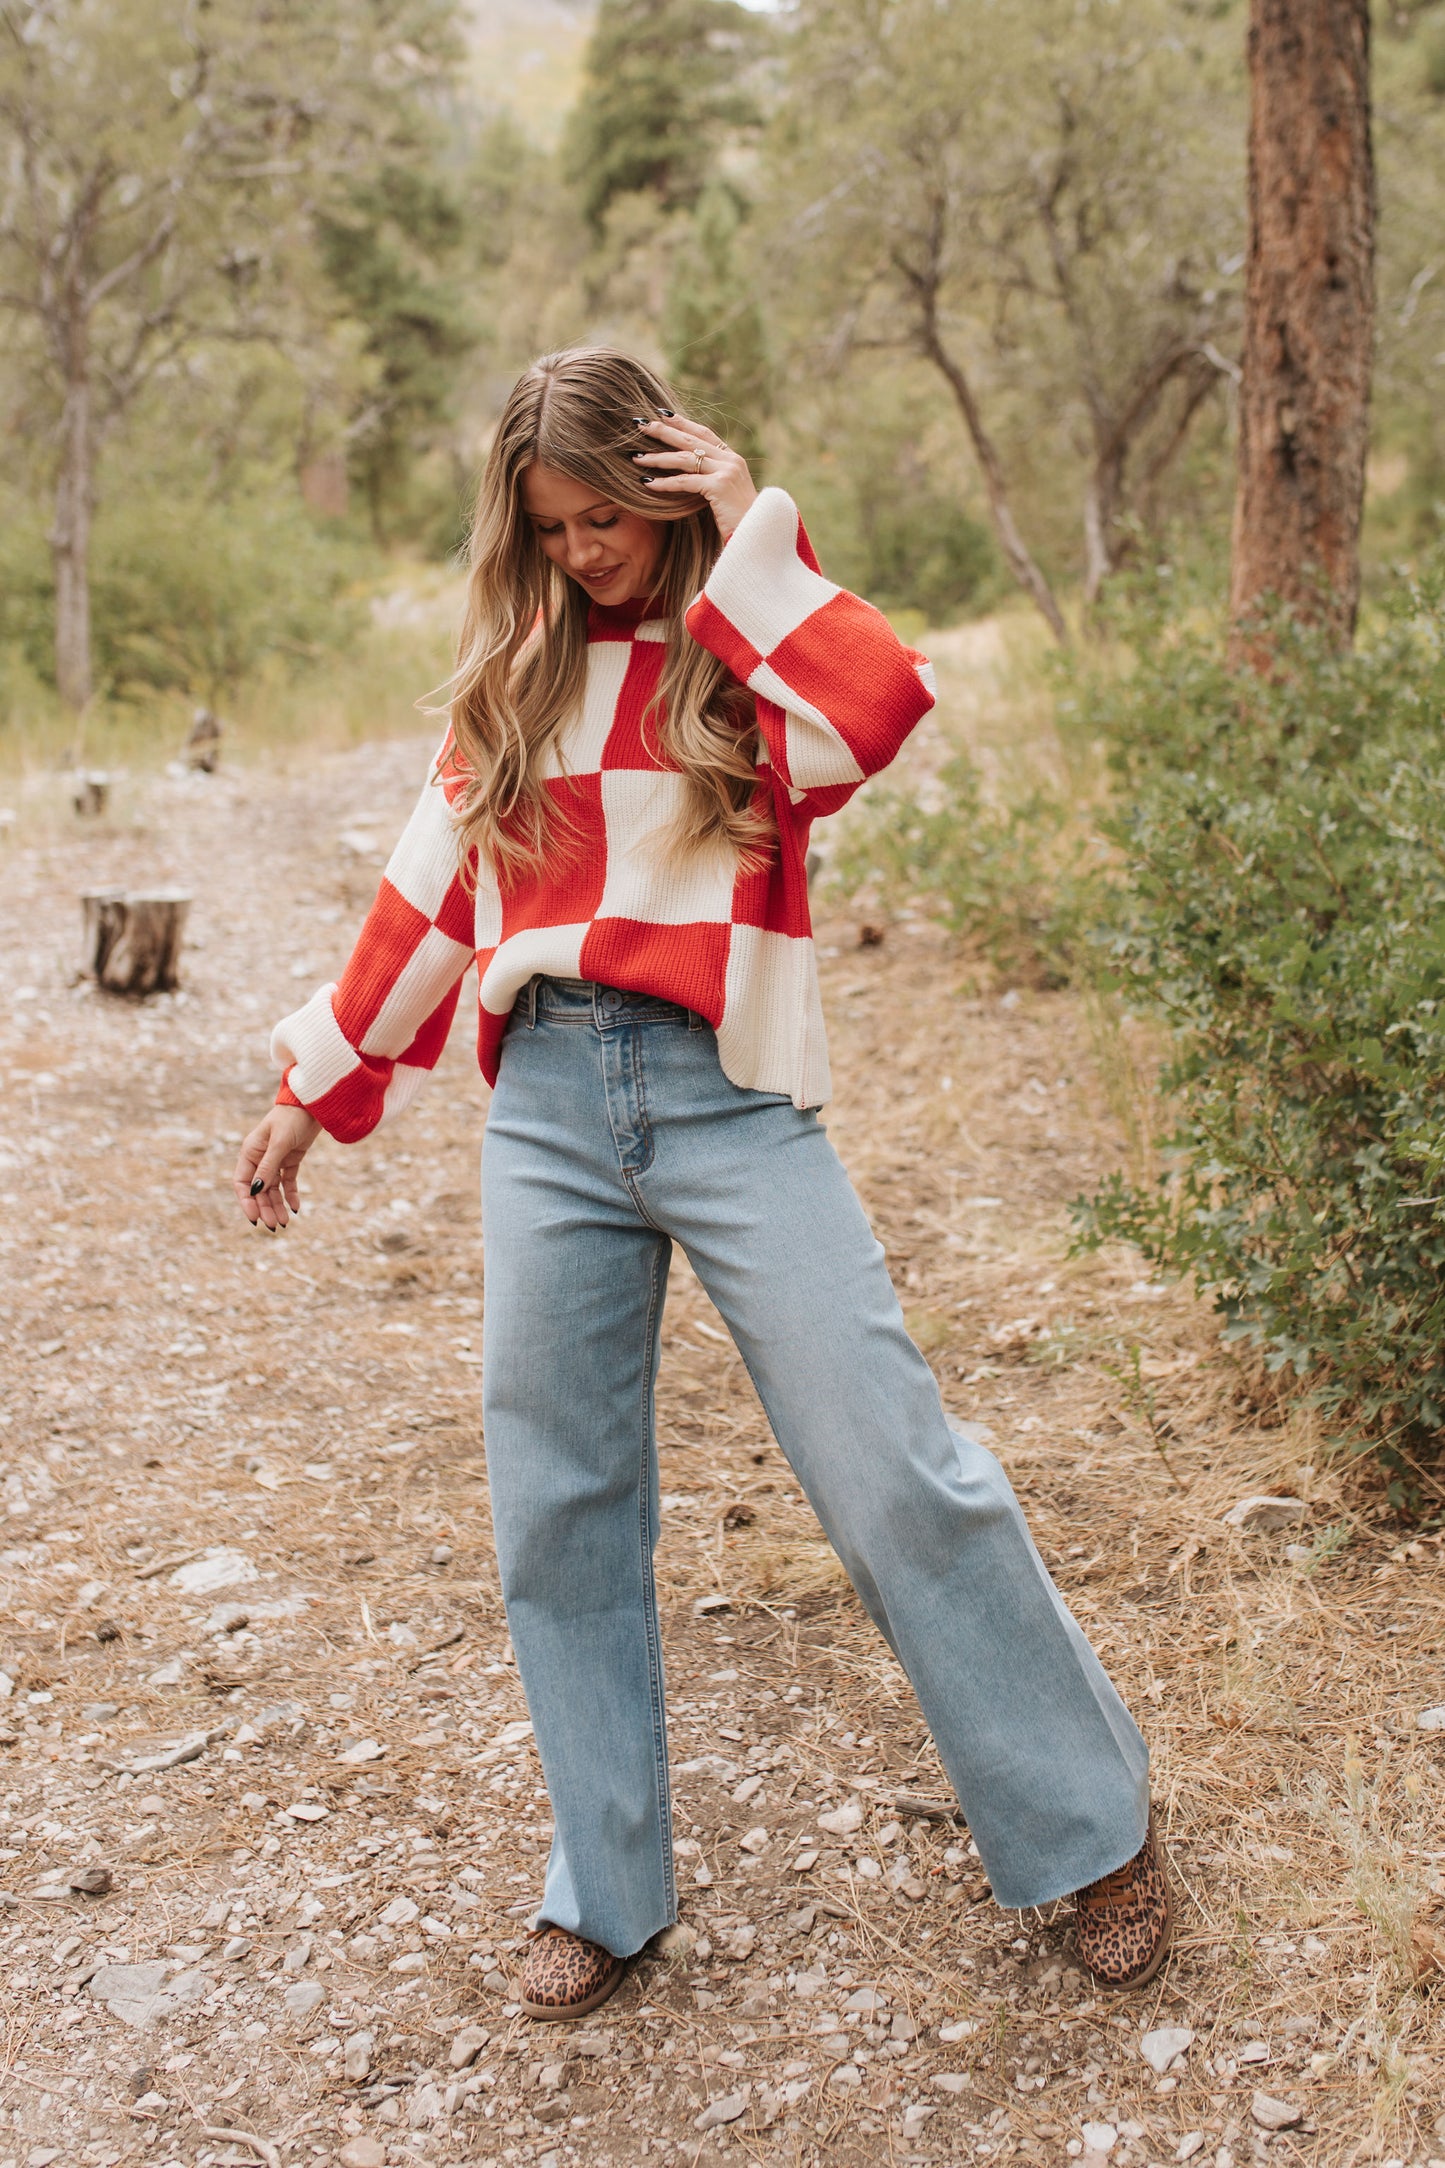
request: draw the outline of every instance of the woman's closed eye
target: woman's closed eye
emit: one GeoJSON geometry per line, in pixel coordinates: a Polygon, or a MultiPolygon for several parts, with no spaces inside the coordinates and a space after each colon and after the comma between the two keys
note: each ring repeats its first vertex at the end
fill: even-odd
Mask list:
{"type": "MultiPolygon", "coordinates": [[[[605,531],[617,526],[619,516],[615,513],[605,518],[587,521],[587,525],[595,531],[605,531]]],[[[545,525],[534,522],[534,531],[539,535],[549,537],[564,533],[566,529],[561,524],[545,525]]]]}

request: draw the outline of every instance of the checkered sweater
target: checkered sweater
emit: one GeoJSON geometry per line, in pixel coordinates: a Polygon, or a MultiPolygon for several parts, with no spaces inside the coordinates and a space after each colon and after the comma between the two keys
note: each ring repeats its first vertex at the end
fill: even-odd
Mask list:
{"type": "Polygon", "coordinates": [[[811,821],[842,806],[865,777],[885,767],[933,700],[931,665],[900,643],[879,611],[822,578],[791,497],[768,487],[749,509],[686,615],[687,630],[755,693],[760,731],[756,786],[774,805],[776,836],[762,870],[745,873],[717,850],[666,865],[655,848],[682,801],[683,778],[661,755],[645,715],[662,667],[667,626],[639,606],[591,606],[584,698],[559,741],[546,780],[582,840],[541,871],[503,884],[483,865],[470,894],[461,877],[450,803],[461,789],[450,733],[440,749],[343,974],[275,1028],[271,1056],[284,1072],[278,1102],[306,1107],[338,1140],[356,1140],[407,1103],[440,1057],[468,965],[479,967],[480,1068],[495,1083],[506,1022],[516,996],[534,973],[592,980],[669,999],[701,1013],[716,1030],[722,1070],[738,1086],[788,1094],[799,1107],[821,1105],[829,1095],[828,1054],[811,936],[805,858],[811,821]]]}

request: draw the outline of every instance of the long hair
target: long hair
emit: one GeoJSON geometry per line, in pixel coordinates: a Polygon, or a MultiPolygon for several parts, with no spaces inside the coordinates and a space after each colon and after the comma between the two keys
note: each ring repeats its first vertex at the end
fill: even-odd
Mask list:
{"type": "Polygon", "coordinates": [[[771,831],[771,806],[755,801],[757,730],[753,697],[686,631],[681,613],[701,588],[723,545],[710,508],[700,496],[653,496],[629,456],[642,441],[633,418],[677,410],[679,402],[666,383],[638,360],[605,347],[584,347],[544,356],[528,368],[507,399],[481,479],[470,543],[467,597],[454,673],[446,688],[463,785],[455,804],[463,866],[475,848],[505,882],[538,867],[566,844],[569,822],[542,778],[560,768],[548,755],[576,713],[584,691],[589,601],[583,589],[545,556],[522,503],[522,475],[536,461],[594,489],[609,502],[664,526],[652,594],[666,620],[666,648],[651,720],[659,750],[682,773],[686,790],[667,854],[711,846],[729,849],[743,866],[756,866],[771,831]]]}

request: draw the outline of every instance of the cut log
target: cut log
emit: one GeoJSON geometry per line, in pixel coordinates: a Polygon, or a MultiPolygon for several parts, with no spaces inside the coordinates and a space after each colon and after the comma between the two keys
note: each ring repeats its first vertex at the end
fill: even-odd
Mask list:
{"type": "Polygon", "coordinates": [[[104,991],[138,997],[174,990],[179,983],[179,957],[191,897],[177,890],[131,893],[115,887],[85,892],[82,897],[84,935],[83,974],[93,977],[104,991]]]}
{"type": "Polygon", "coordinates": [[[109,776],[101,771],[82,771],[73,778],[71,795],[73,807],[77,815],[83,818],[100,817],[106,810],[110,785],[109,776]]]}

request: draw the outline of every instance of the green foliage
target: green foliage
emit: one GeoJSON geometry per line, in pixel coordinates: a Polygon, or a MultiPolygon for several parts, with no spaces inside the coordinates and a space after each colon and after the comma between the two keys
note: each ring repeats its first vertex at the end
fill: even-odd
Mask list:
{"type": "Polygon", "coordinates": [[[1304,1380],[1342,1433],[1377,1450],[1405,1499],[1419,1456],[1437,1451],[1445,1420],[1445,897],[1445,566],[1415,584],[1400,576],[1387,620],[1356,654],[1338,655],[1282,617],[1269,626],[1278,666],[1268,679],[1229,668],[1217,619],[1182,626],[1164,586],[1138,590],[1120,621],[1134,667],[1080,674],[1077,725],[1114,745],[1122,789],[1107,828],[1122,871],[1100,939],[1121,996],[1167,1021],[1175,1046],[1163,1083],[1179,1110],[1159,1184],[1144,1188],[1116,1178],[1078,1208],[1082,1240],[1122,1237],[1213,1295],[1229,1339],[1256,1347],[1268,1368],[1304,1380]]]}
{"type": "Polygon", "coordinates": [[[568,124],[564,169],[578,188],[585,217],[599,233],[611,205],[619,196],[647,190],[669,209],[692,207],[709,179],[720,140],[730,131],[757,123],[756,98],[742,78],[765,33],[763,23],[734,0],[602,0],[587,54],[583,92],[568,124]]]}
{"type": "Polygon", "coordinates": [[[437,174],[389,163],[351,189],[345,206],[317,220],[317,241],[323,269],[350,312],[365,328],[363,350],[374,365],[349,431],[350,467],[366,498],[376,539],[385,542],[405,515],[408,479],[416,452],[451,416],[459,361],[477,342],[477,329],[464,304],[457,276],[465,230],[460,201],[437,174]]]}
{"type": "MultiPolygon", "coordinates": [[[[343,591],[359,568],[355,547],[317,528],[296,499],[292,485],[253,487],[223,503],[206,501],[200,493],[116,489],[97,520],[92,587],[93,638],[99,694],[125,700],[168,690],[215,702],[273,656],[297,665],[346,646],[358,632],[359,608],[343,591]]],[[[54,589],[48,554],[38,524],[6,523],[0,541],[0,647],[10,658],[0,725],[30,687],[54,688],[53,625],[54,589]]]]}
{"type": "Polygon", "coordinates": [[[1037,789],[1017,803],[1000,807],[987,801],[978,768],[962,753],[946,764],[930,788],[916,796],[884,787],[871,787],[843,825],[829,869],[830,884],[849,897],[879,897],[890,910],[909,903],[934,915],[1008,972],[1054,986],[1065,981],[1076,932],[1077,899],[1063,867],[1066,810],[1059,800],[1037,789]]]}
{"type": "Polygon", "coordinates": [[[671,370],[688,404],[703,412],[753,461],[761,457],[760,427],[771,407],[772,375],[763,316],[754,284],[740,262],[736,242],[745,211],[734,189],[714,181],[701,193],[686,236],[677,249],[663,326],[671,370]]]}

